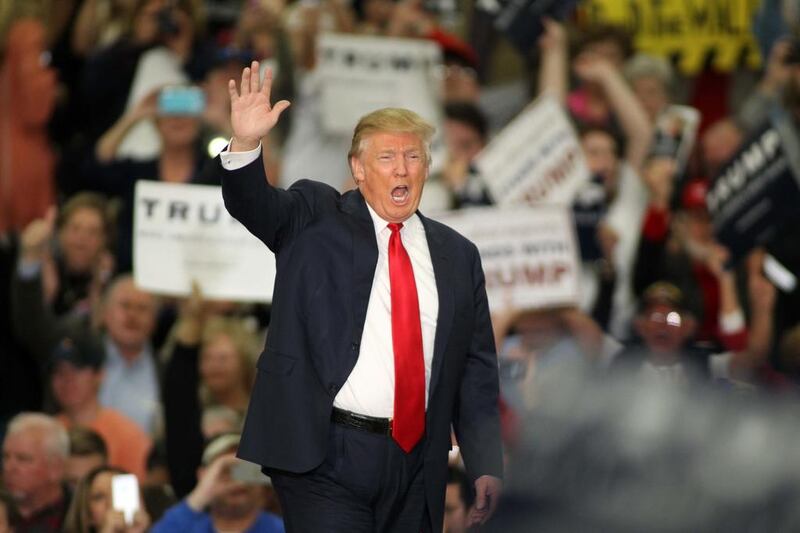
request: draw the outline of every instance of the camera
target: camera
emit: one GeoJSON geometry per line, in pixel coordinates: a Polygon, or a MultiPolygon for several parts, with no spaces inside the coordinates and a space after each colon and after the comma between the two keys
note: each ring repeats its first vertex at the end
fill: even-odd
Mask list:
{"type": "Polygon", "coordinates": [[[199,116],[203,113],[206,104],[204,91],[196,86],[172,86],[163,88],[159,93],[157,104],[158,114],[162,116],[199,116]]]}

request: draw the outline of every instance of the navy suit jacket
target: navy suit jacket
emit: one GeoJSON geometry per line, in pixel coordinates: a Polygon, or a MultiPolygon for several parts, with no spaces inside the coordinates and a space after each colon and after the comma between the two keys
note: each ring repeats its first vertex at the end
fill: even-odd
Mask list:
{"type": "MultiPolygon", "coordinates": [[[[308,472],[321,464],[325,457],[333,400],[356,364],[378,253],[374,224],[363,196],[357,189],[343,194],[324,184],[307,180],[296,182],[288,191],[269,186],[260,158],[240,170],[225,171],[218,160],[226,209],[275,253],[277,268],[270,325],[265,348],[257,362],[258,371],[238,453],[240,457],[263,466],[298,473],[308,472]]],[[[473,479],[486,474],[503,477],[499,421],[497,360],[480,258],[475,245],[451,229],[418,213],[425,229],[437,287],[439,304],[426,423],[424,473],[427,502],[434,530],[441,528],[446,484],[446,471],[452,423],[469,474],[473,479]]]]}

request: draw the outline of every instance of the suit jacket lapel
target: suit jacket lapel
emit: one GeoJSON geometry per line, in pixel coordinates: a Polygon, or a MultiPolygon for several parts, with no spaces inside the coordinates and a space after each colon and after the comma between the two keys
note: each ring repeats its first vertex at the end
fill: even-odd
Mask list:
{"type": "Polygon", "coordinates": [[[451,332],[454,315],[454,292],[451,274],[452,270],[448,242],[437,228],[418,212],[425,228],[427,240],[436,282],[439,303],[431,373],[429,397],[433,394],[442,367],[445,347],[451,332]]]}
{"type": "MultiPolygon", "coordinates": [[[[344,194],[342,200],[342,210],[352,216],[349,218],[353,241],[352,245],[353,251],[353,311],[353,356],[357,355],[363,330],[373,280],[378,258],[378,250],[374,224],[367,208],[366,203],[361,193],[357,189],[344,194]]],[[[352,366],[346,372],[351,372],[352,366]]],[[[352,363],[355,364],[355,356],[352,363]]]]}

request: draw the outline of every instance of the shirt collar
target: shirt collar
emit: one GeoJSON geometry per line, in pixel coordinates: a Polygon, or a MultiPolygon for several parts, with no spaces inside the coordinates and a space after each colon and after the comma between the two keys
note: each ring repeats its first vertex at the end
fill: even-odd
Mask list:
{"type": "MultiPolygon", "coordinates": [[[[403,222],[403,227],[401,231],[404,236],[420,231],[424,231],[424,227],[419,217],[415,212],[407,220],[403,222]]],[[[373,209],[368,202],[365,202],[367,206],[375,228],[376,236],[380,235],[382,231],[386,230],[389,223],[380,217],[373,209]]]]}
{"type": "Polygon", "coordinates": [[[131,361],[129,361],[123,357],[118,347],[107,334],[106,336],[105,342],[106,352],[106,365],[111,364],[115,366],[137,367],[146,366],[152,353],[151,346],[147,343],[139,354],[131,361]]]}

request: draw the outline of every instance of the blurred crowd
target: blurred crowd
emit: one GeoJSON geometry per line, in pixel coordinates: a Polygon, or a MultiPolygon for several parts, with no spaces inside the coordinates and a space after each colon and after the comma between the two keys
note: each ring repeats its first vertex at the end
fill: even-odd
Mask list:
{"type": "MultiPolygon", "coordinates": [[[[800,122],[800,43],[791,36],[794,1],[762,13],[772,31],[763,41],[763,70],[720,73],[709,67],[693,77],[680,74],[669,59],[640,53],[624,28],[582,24],[578,18],[545,19],[536,45],[524,53],[506,43],[478,2],[398,0],[0,0],[0,438],[3,448],[0,488],[0,531],[283,531],[279,504],[266,475],[233,457],[271,313],[268,305],[206,300],[199,285],[184,299],[160,297],[137,288],[132,273],[134,191],[137,180],[214,185],[210,164],[230,137],[228,82],[255,59],[274,71],[273,98],[293,101],[262,154],[270,182],[283,188],[302,178],[321,179],[342,190],[352,186],[341,141],[325,135],[320,125],[320,90],[316,38],[324,32],[429,39],[442,49],[442,130],[447,156],[442,168],[428,179],[421,208],[425,213],[493,204],[475,160],[492,138],[533,100],[545,94],[561,103],[574,125],[591,175],[571,206],[581,252],[581,304],[572,307],[492,310],[500,366],[503,431],[510,464],[525,442],[525,419],[542,407],[542,391],[573,369],[601,380],[624,373],[674,388],[714,387],[737,397],[798,396],[800,381],[800,302],[793,287],[778,288],[764,269],[769,260],[800,276],[796,228],[789,221],[773,240],[736,261],[716,237],[705,199],[714,176],[772,113],[800,122]],[[140,509],[127,518],[112,505],[112,479],[134,473],[140,484],[140,509]],[[170,110],[165,86],[194,88],[199,108],[170,110]],[[682,143],[680,115],[675,123],[677,105],[697,110],[696,142],[682,143]]],[[[445,531],[464,532],[472,490],[454,452],[446,500],[445,531]]]]}

